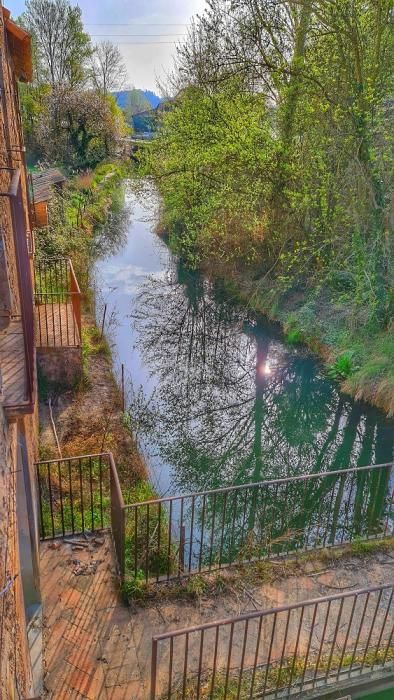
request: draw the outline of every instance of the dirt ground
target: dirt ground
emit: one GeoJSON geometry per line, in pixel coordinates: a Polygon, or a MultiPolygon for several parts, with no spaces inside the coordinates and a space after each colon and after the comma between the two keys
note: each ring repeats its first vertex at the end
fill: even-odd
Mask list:
{"type": "MultiPolygon", "coordinates": [[[[303,573],[270,580],[251,583],[246,576],[230,574],[233,584],[214,596],[203,593],[181,599],[169,599],[165,593],[142,603],[135,602],[126,608],[119,596],[110,535],[104,533],[88,539],[80,546],[62,542],[41,544],[41,571],[43,590],[45,656],[45,684],[47,696],[55,699],[144,700],[149,698],[152,643],[152,635],[265,609],[392,582],[394,570],[393,550],[378,552],[365,557],[347,556],[328,565],[325,561],[309,562],[303,573]]],[[[386,595],[371,599],[360,635],[358,629],[360,618],[357,608],[354,618],[354,625],[346,642],[351,651],[356,641],[361,650],[371,629],[375,605],[379,608],[382,619],[389,604],[386,595]]],[[[158,691],[167,692],[168,647],[163,646],[159,658],[158,691]]],[[[327,630],[329,645],[337,655],[342,653],[346,626],[345,622],[336,630],[327,630]]],[[[237,668],[243,644],[245,626],[234,626],[232,667],[237,668]]],[[[315,651],[319,648],[326,610],[323,606],[312,625],[314,632],[312,646],[315,651]]],[[[189,640],[190,671],[197,666],[200,651],[200,636],[191,634],[189,640]]],[[[299,653],[303,650],[310,634],[312,612],[310,608],[303,619],[299,641],[299,653]]],[[[183,669],[184,648],[174,642],[174,682],[183,669]]],[[[271,654],[281,656],[285,619],[277,619],[277,640],[271,654]]],[[[214,636],[207,633],[204,642],[204,664],[208,667],[214,652],[214,636]]],[[[218,665],[225,665],[228,652],[228,633],[219,640],[218,665]]],[[[249,629],[250,645],[246,650],[246,663],[254,651],[257,632],[250,623],[249,629]]],[[[267,653],[271,630],[263,628],[261,639],[262,655],[267,653]]],[[[293,646],[298,624],[294,619],[289,631],[293,646]]],[[[389,632],[392,627],[393,614],[391,609],[385,624],[389,632]]],[[[349,610],[344,606],[341,619],[346,620],[349,610]]],[[[383,648],[386,639],[375,640],[383,648]]],[[[360,611],[365,602],[363,597],[360,601],[360,611]]]]}
{"type": "MultiPolygon", "coordinates": [[[[113,451],[122,485],[131,487],[137,480],[147,478],[146,467],[129,432],[124,426],[120,391],[114,379],[110,354],[98,340],[90,339],[90,351],[84,359],[84,377],[79,387],[66,391],[52,389],[44,400],[40,400],[39,409],[40,431],[40,447],[41,459],[58,458],[59,453],[50,416],[49,399],[51,400],[53,418],[61,450],[62,456],[75,456],[107,451],[113,451]]],[[[95,329],[91,316],[85,314],[82,323],[84,329],[95,329]]]]}

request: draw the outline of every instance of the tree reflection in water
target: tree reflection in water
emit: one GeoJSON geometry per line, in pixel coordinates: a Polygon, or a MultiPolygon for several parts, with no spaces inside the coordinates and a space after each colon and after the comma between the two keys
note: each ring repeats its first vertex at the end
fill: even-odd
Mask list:
{"type": "MultiPolygon", "coordinates": [[[[161,460],[171,466],[171,493],[198,491],[230,485],[391,461],[393,449],[393,423],[373,409],[339,394],[335,384],[325,377],[320,366],[305,350],[289,348],[282,342],[279,330],[243,307],[231,302],[221,285],[178,265],[171,270],[165,279],[151,279],[145,283],[133,306],[132,319],[138,338],[138,348],[157,385],[154,396],[143,398],[143,388],[135,392],[130,411],[143,443],[153,445],[161,460]]],[[[387,484],[386,472],[374,479],[361,475],[351,495],[360,520],[367,505],[370,521],[376,522],[382,510],[387,484]],[[365,502],[365,492],[371,495],[369,506],[365,502]]],[[[333,480],[318,481],[306,495],[303,485],[295,487],[299,490],[298,506],[292,514],[292,527],[304,526],[306,514],[316,513],[326,493],[332,492],[333,480]]],[[[247,514],[249,529],[253,529],[260,505],[251,498],[247,514]]],[[[287,502],[277,502],[276,519],[287,506],[287,502]]],[[[337,493],[339,518],[341,488],[337,493]]],[[[291,507],[298,501],[294,492],[291,507]]]]}

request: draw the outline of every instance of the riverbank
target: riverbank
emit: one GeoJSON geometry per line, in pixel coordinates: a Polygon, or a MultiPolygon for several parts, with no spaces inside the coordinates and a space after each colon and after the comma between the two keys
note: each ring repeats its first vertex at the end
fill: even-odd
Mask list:
{"type": "Polygon", "coordinates": [[[53,421],[63,457],[111,451],[114,456],[122,485],[126,492],[140,482],[147,480],[147,469],[125,424],[120,390],[114,378],[111,353],[107,341],[103,340],[90,313],[85,311],[82,319],[83,335],[83,378],[73,389],[63,390],[61,388],[41,386],[39,410],[40,422],[40,459],[52,459],[60,457],[51,417],[51,409],[53,421]]]}
{"type": "Polygon", "coordinates": [[[202,264],[202,269],[206,274],[224,281],[227,291],[236,301],[240,301],[258,313],[266,316],[271,320],[280,323],[288,343],[294,345],[303,343],[323,360],[329,376],[339,382],[340,390],[359,401],[363,401],[377,407],[390,417],[394,415],[394,329],[390,326],[384,331],[371,334],[368,330],[358,327],[353,330],[351,317],[344,306],[332,302],[327,291],[322,289],[313,293],[299,289],[283,294],[275,278],[269,276],[256,280],[252,272],[240,271],[231,266],[222,267],[216,261],[202,264]]]}

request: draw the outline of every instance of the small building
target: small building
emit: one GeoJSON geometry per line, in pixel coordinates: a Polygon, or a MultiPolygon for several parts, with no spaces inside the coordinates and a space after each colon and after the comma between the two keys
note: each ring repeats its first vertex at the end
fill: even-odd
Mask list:
{"type": "Polygon", "coordinates": [[[47,226],[49,222],[48,215],[48,204],[55,191],[60,191],[66,179],[59,169],[55,168],[51,168],[31,174],[31,182],[33,211],[34,225],[39,228],[47,226]]]}

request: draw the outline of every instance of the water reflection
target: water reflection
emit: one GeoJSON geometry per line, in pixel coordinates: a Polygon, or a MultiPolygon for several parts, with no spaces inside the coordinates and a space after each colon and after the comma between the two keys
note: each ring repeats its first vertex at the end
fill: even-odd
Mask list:
{"type": "Polygon", "coordinates": [[[334,383],[325,377],[318,363],[303,350],[294,350],[283,343],[278,329],[230,300],[222,286],[173,263],[165,276],[145,281],[134,301],[131,315],[136,346],[154,381],[156,389],[152,396],[145,396],[144,387],[136,387],[130,411],[143,444],[155,445],[156,458],[170,466],[172,491],[188,492],[237,483],[255,482],[268,478],[276,478],[390,461],[392,457],[394,436],[393,423],[373,409],[339,394],[334,383]]]}

